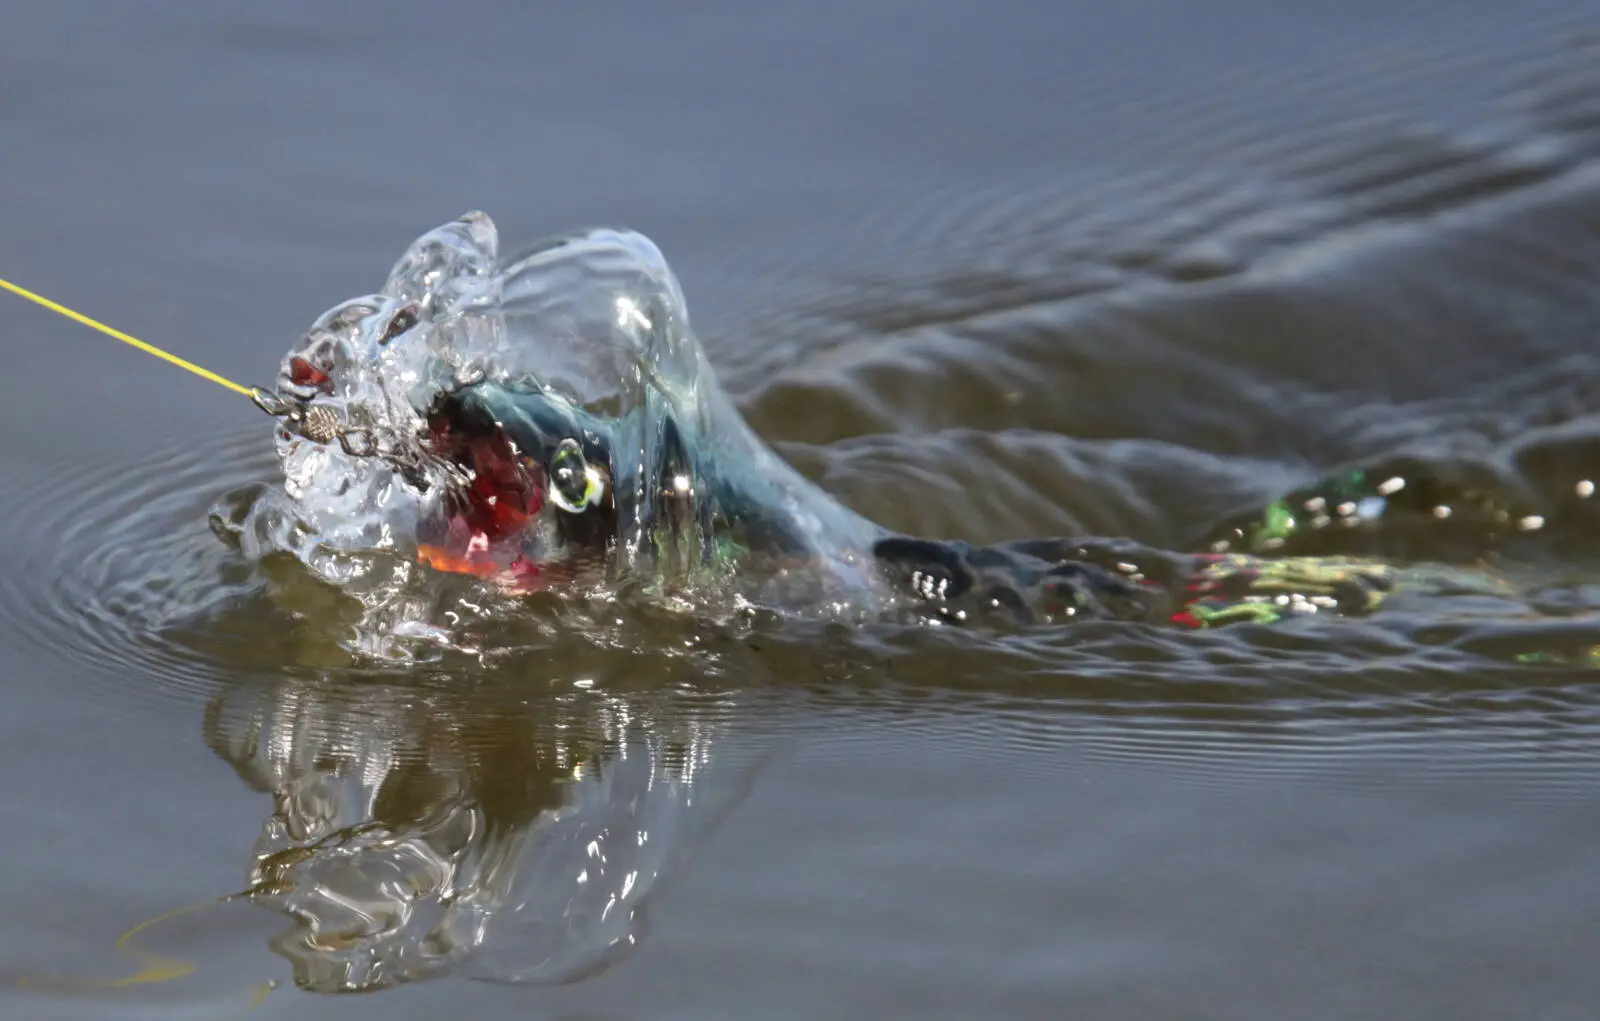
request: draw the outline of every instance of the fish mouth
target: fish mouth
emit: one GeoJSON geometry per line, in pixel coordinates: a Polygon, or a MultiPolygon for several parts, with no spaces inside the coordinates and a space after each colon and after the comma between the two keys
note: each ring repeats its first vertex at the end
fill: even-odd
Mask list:
{"type": "Polygon", "coordinates": [[[486,412],[453,394],[445,394],[428,410],[426,444],[434,455],[461,470],[458,478],[446,486],[441,501],[441,513],[424,523],[419,534],[418,559],[435,570],[492,579],[516,591],[531,591],[540,587],[540,569],[537,558],[538,524],[545,506],[547,476],[537,461],[520,450],[501,425],[486,412]]]}

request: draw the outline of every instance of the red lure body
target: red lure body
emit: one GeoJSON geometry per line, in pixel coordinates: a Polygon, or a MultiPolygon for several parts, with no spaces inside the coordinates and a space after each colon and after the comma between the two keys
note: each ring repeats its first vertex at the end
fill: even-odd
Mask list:
{"type": "Polygon", "coordinates": [[[470,436],[452,429],[449,420],[440,414],[429,418],[430,442],[437,453],[472,470],[474,477],[459,505],[450,512],[442,545],[421,545],[418,558],[433,569],[502,579],[521,591],[535,588],[540,569],[524,555],[521,539],[529,523],[543,508],[542,473],[534,463],[519,456],[499,430],[470,436]]]}

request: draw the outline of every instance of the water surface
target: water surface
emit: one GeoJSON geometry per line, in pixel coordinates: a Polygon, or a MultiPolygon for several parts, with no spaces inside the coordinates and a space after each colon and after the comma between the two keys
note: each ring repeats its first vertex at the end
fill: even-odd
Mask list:
{"type": "MultiPolygon", "coordinates": [[[[226,1016],[255,1005],[253,1017],[518,1015],[540,1017],[1586,1018],[1595,1013],[1598,888],[1592,881],[1600,696],[1591,670],[1514,662],[1530,631],[1572,646],[1597,641],[1594,547],[1581,529],[1497,566],[1567,597],[1565,619],[1441,628],[1426,615],[1193,637],[1099,628],[1001,635],[922,629],[708,629],[645,615],[566,641],[557,612],[533,613],[500,647],[544,649],[402,671],[352,663],[335,639],[338,604],[315,586],[252,574],[206,531],[205,508],[223,490],[273,473],[265,420],[233,396],[13,302],[0,320],[7,342],[0,631],[7,654],[0,763],[9,782],[0,1011],[15,1017],[226,1016]],[[501,855],[523,863],[462,925],[496,926],[477,954],[418,939],[387,973],[358,956],[376,932],[427,932],[439,875],[501,855]],[[657,860],[603,852],[635,941],[603,955],[559,924],[594,839],[641,848],[665,847],[657,860]],[[189,904],[134,943],[195,968],[165,981],[89,987],[159,967],[114,946],[131,926],[189,904]],[[288,913],[220,898],[256,882],[347,943],[307,944],[288,913]],[[539,845],[552,814],[577,804],[596,828],[539,845]],[[341,835],[310,856],[285,852],[318,826],[341,835]],[[360,998],[300,991],[402,979],[360,998]],[[350,846],[389,858],[338,872],[350,846]],[[409,904],[381,917],[348,906],[409,904]]],[[[552,14],[481,5],[341,14],[317,5],[36,5],[14,11],[0,49],[0,273],[248,382],[269,379],[281,353],[323,307],[375,287],[411,237],[472,207],[490,210],[509,239],[602,222],[644,230],[673,261],[716,368],[758,432],[846,503],[891,527],[981,541],[1054,534],[1117,535],[1177,547],[1221,513],[1353,459],[1409,455],[1504,465],[1553,436],[1581,451],[1600,423],[1600,7],[1590,2],[1255,5],[841,4],[778,12],[620,4],[552,14]]]]}

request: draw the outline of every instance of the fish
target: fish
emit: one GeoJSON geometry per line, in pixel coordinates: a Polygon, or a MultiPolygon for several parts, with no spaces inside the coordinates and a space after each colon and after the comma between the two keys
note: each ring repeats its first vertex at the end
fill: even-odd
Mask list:
{"type": "MultiPolygon", "coordinates": [[[[1300,616],[1369,616],[1405,591],[1452,592],[1512,598],[1516,589],[1476,563],[1497,542],[1545,520],[1522,493],[1411,462],[1347,466],[1290,493],[1226,517],[1179,551],[1156,549],[1115,537],[1056,537],[983,545],[900,534],[856,514],[785,462],[755,434],[723,391],[692,332],[680,287],[656,246],[641,234],[605,229],[560,236],[502,263],[492,220],[476,212],[424,236],[401,258],[382,293],[331,309],[284,361],[278,396],[307,422],[313,408],[336,405],[322,418],[346,423],[338,438],[347,454],[388,463],[382,493],[399,486],[420,497],[410,527],[416,562],[433,573],[474,577],[512,595],[569,591],[631,579],[649,591],[716,587],[743,602],[794,611],[847,605],[854,614],[959,624],[1023,625],[1112,620],[1188,629],[1275,623],[1300,616]],[[1405,541],[1420,549],[1443,535],[1454,554],[1412,562],[1370,553],[1405,541]],[[388,441],[371,440],[385,414],[388,441]]],[[[302,445],[331,449],[336,437],[282,428],[278,451],[301,494],[316,492],[306,468],[352,472],[351,460],[314,461],[302,445]]]]}

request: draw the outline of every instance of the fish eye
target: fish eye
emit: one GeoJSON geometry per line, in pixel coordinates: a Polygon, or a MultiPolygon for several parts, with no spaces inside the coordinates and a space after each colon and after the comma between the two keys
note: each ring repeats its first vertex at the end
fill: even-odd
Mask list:
{"type": "Polygon", "coordinates": [[[577,442],[570,438],[562,441],[551,459],[548,474],[550,482],[550,498],[557,507],[570,513],[578,514],[600,503],[605,493],[605,479],[601,471],[589,464],[577,442]]]}

